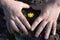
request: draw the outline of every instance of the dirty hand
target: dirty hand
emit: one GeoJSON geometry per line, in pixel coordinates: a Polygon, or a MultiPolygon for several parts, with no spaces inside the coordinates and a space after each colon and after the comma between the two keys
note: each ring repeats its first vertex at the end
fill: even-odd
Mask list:
{"type": "Polygon", "coordinates": [[[7,23],[6,24],[7,24],[8,31],[11,28],[12,30],[14,30],[20,33],[21,32],[21,30],[26,34],[28,34],[28,31],[27,31],[26,27],[29,29],[30,29],[31,26],[30,25],[25,17],[22,12],[22,8],[29,8],[30,6],[29,5],[22,2],[19,2],[19,1],[5,1],[4,3],[6,4],[3,6],[4,14],[5,14],[6,21],[7,23]],[[21,30],[19,30],[20,28],[21,30]],[[25,26],[27,26],[25,27],[25,26]]]}
{"type": "Polygon", "coordinates": [[[57,25],[57,20],[59,15],[60,9],[56,4],[51,4],[51,5],[44,6],[43,10],[42,10],[41,14],[39,15],[39,17],[37,17],[37,19],[34,21],[34,23],[32,24],[32,28],[31,29],[33,32],[34,30],[37,26],[39,24],[39,26],[35,34],[36,37],[39,37],[39,36],[43,30],[46,27],[46,29],[45,29],[45,37],[43,38],[48,39],[49,36],[52,28],[52,33],[54,35],[56,34],[56,25],[57,25]],[[39,23],[40,23],[40,24],[39,23]],[[47,26],[46,26],[47,25],[47,26]]]}

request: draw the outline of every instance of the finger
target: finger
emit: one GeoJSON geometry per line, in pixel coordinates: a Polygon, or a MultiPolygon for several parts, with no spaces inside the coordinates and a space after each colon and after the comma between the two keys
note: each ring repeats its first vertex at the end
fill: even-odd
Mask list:
{"type": "Polygon", "coordinates": [[[10,21],[10,25],[12,28],[14,30],[18,32],[20,32],[20,31],[17,27],[14,21],[12,20],[8,20],[10,21]]]}
{"type": "Polygon", "coordinates": [[[48,39],[52,26],[52,22],[49,22],[47,25],[46,31],[45,34],[45,39],[48,39]]]}
{"type": "Polygon", "coordinates": [[[34,30],[37,26],[43,19],[40,17],[38,17],[34,22],[32,25],[31,31],[35,31],[34,30]]]}
{"type": "Polygon", "coordinates": [[[38,29],[35,35],[37,37],[39,37],[40,34],[45,27],[48,22],[44,21],[43,21],[38,28],[38,29]]]}
{"type": "Polygon", "coordinates": [[[28,34],[28,31],[27,30],[20,20],[16,17],[16,20],[15,21],[19,28],[26,34],[28,34]]]}
{"type": "Polygon", "coordinates": [[[31,26],[28,21],[22,13],[21,14],[19,17],[19,18],[25,26],[29,29],[31,28],[31,26]]]}
{"type": "Polygon", "coordinates": [[[27,4],[22,2],[16,1],[21,7],[22,5],[22,8],[29,8],[31,7],[27,4]]]}
{"type": "Polygon", "coordinates": [[[32,5],[34,4],[30,5],[34,10],[41,10],[41,6],[39,5],[32,5]]]}
{"type": "Polygon", "coordinates": [[[56,35],[56,31],[57,21],[56,21],[54,22],[53,23],[52,34],[55,35],[56,35]]]}
{"type": "Polygon", "coordinates": [[[7,29],[10,33],[10,27],[8,26],[10,26],[7,20],[6,25],[7,25],[7,29]]]}
{"type": "Polygon", "coordinates": [[[15,31],[13,30],[11,24],[10,26],[9,21],[7,21],[6,26],[7,24],[7,28],[10,34],[11,33],[15,31]]]}
{"type": "Polygon", "coordinates": [[[22,3],[22,7],[25,8],[30,8],[30,6],[28,4],[24,3],[22,3]]]}

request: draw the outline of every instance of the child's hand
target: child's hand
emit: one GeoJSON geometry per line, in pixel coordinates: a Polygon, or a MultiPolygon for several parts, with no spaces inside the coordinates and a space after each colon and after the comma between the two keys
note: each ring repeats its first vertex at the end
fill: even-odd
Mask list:
{"type": "Polygon", "coordinates": [[[3,6],[4,14],[5,14],[6,20],[8,22],[6,23],[9,30],[9,26],[11,29],[15,30],[15,31],[20,32],[22,30],[25,34],[28,34],[28,32],[26,28],[27,27],[29,29],[32,27],[30,25],[25,17],[22,12],[22,8],[29,8],[30,7],[29,5],[22,2],[19,2],[19,1],[7,1],[6,4],[3,6]],[[20,31],[19,28],[21,29],[20,31]],[[25,26],[27,26],[25,27],[25,26]],[[19,28],[18,27],[19,27],[19,28]]]}
{"type": "Polygon", "coordinates": [[[44,7],[40,15],[35,21],[32,25],[32,26],[31,30],[34,31],[34,30],[37,26],[40,22],[41,23],[38,28],[36,33],[35,36],[38,37],[45,27],[46,27],[45,34],[45,39],[49,39],[48,38],[50,34],[52,28],[53,29],[52,32],[53,36],[54,35],[56,34],[56,30],[57,20],[59,15],[60,9],[56,4],[51,4],[53,5],[48,5],[44,7]],[[47,25],[48,26],[46,26],[46,25],[47,25]]]}

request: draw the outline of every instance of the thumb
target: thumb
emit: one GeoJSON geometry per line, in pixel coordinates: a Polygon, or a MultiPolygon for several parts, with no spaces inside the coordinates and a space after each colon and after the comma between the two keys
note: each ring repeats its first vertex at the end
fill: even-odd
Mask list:
{"type": "Polygon", "coordinates": [[[27,4],[25,3],[21,4],[23,5],[23,8],[29,8],[31,7],[27,4]]]}
{"type": "Polygon", "coordinates": [[[20,5],[20,7],[25,8],[29,8],[31,7],[27,4],[19,1],[15,1],[20,5]]]}

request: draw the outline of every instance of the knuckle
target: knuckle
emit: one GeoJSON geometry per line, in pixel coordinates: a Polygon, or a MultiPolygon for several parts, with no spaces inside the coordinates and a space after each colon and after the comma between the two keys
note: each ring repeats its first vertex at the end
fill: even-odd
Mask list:
{"type": "Polygon", "coordinates": [[[36,20],[36,22],[40,22],[40,18],[41,19],[39,16],[36,20]]]}
{"type": "Polygon", "coordinates": [[[11,15],[10,19],[15,20],[17,18],[12,16],[11,15]]]}

